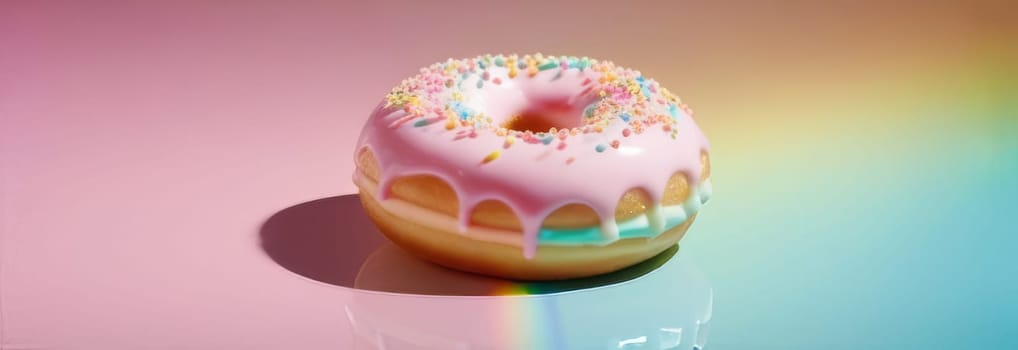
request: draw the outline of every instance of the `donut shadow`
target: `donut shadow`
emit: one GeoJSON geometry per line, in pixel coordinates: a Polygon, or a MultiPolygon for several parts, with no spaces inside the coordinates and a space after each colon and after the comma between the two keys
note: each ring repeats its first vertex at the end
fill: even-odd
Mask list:
{"type": "Polygon", "coordinates": [[[353,288],[355,278],[360,267],[369,255],[388,241],[377,230],[360,204],[358,195],[354,194],[323,198],[295,205],[284,209],[272,215],[265,221],[260,230],[260,240],[263,251],[275,262],[289,271],[313,280],[344,287],[353,288]]]}
{"type": "Polygon", "coordinates": [[[473,296],[528,294],[544,294],[599,287],[621,283],[637,278],[653,271],[672,258],[678,250],[678,244],[644,262],[616,272],[585,278],[567,280],[534,282],[508,280],[453,270],[418,259],[389,242],[377,229],[362,207],[357,194],[321,198],[283,209],[269,217],[259,231],[262,250],[277,264],[298,275],[321,282],[347,288],[407,294],[473,296]]]}

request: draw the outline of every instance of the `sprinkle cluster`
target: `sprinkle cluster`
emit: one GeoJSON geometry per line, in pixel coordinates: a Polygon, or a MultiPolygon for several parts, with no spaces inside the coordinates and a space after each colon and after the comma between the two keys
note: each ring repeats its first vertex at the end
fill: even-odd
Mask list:
{"type": "Polygon", "coordinates": [[[452,140],[477,137],[479,133],[493,133],[504,140],[501,150],[495,150],[482,160],[481,164],[492,162],[518,142],[546,145],[561,150],[569,146],[569,138],[580,134],[605,133],[613,123],[623,123],[623,128],[612,128],[616,133],[609,143],[597,144],[592,151],[600,153],[619,148],[626,138],[656,129],[669,134],[674,139],[678,131],[675,127],[679,108],[689,115],[693,112],[675,96],[652,79],[644,78],[640,72],[617,66],[609,61],[600,61],[585,57],[534,55],[486,55],[460,60],[451,59],[421,69],[420,73],[403,81],[386,96],[386,108],[400,108],[407,113],[389,124],[393,129],[405,126],[423,127],[439,123],[453,134],[452,140]],[[488,84],[499,85],[510,79],[559,79],[565,74],[588,74],[576,90],[580,100],[594,101],[584,108],[582,126],[560,129],[552,128],[542,132],[524,131],[508,129],[480,111],[469,108],[466,103],[470,95],[469,89],[484,89],[488,84]],[[547,74],[538,74],[545,71],[553,71],[547,74]]]}

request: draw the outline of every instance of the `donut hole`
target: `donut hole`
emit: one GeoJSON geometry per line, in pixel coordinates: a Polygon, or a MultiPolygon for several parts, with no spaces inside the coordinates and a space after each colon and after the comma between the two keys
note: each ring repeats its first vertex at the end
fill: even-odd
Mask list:
{"type": "Polygon", "coordinates": [[[579,106],[571,104],[564,100],[549,100],[541,101],[531,102],[529,106],[521,111],[510,116],[501,126],[507,129],[524,132],[529,131],[534,133],[547,132],[551,131],[553,128],[558,130],[578,127],[583,125],[583,108],[586,106],[579,106]]]}
{"type": "Polygon", "coordinates": [[[524,132],[529,131],[534,133],[547,132],[554,128],[559,129],[568,128],[550,118],[545,115],[536,113],[525,113],[511,117],[509,121],[506,122],[501,126],[507,129],[524,132]]]}

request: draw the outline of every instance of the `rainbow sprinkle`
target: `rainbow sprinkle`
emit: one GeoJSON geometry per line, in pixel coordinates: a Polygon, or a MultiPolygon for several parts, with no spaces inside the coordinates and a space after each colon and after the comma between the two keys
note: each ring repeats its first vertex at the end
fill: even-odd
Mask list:
{"type": "Polygon", "coordinates": [[[490,162],[496,159],[500,156],[501,152],[497,150],[491,153],[485,157],[481,162],[485,164],[490,162]]]}
{"type": "MultiPolygon", "coordinates": [[[[620,67],[609,61],[601,61],[585,57],[536,55],[486,55],[460,60],[450,59],[421,69],[419,74],[404,80],[386,95],[385,107],[400,110],[406,113],[390,124],[391,128],[399,128],[409,123],[414,127],[428,127],[433,124],[440,124],[446,130],[456,132],[454,140],[477,137],[478,133],[492,133],[504,139],[503,149],[508,150],[518,140],[531,145],[543,145],[563,149],[570,137],[593,133],[604,133],[612,123],[623,123],[622,138],[594,146],[594,151],[602,153],[610,149],[618,149],[630,135],[656,130],[667,133],[674,139],[679,110],[690,116],[692,111],[675,96],[652,79],[646,78],[638,71],[620,67]],[[577,86],[578,97],[586,97],[593,101],[583,109],[583,124],[572,128],[552,129],[545,132],[510,130],[479,111],[467,107],[471,89],[486,89],[488,84],[500,85],[506,79],[545,79],[556,80],[572,69],[592,75],[577,86]],[[538,73],[552,71],[548,76],[538,73]]],[[[488,163],[498,158],[501,151],[495,151],[485,157],[482,163],[488,163]]]]}

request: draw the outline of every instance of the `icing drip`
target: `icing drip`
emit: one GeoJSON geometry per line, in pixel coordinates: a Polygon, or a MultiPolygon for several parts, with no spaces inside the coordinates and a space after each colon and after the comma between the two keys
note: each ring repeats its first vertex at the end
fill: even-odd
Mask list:
{"type": "MultiPolygon", "coordinates": [[[[682,224],[691,216],[697,212],[701,205],[709,199],[711,189],[709,180],[700,184],[692,198],[679,205],[660,206],[659,211],[662,220],[660,228],[650,225],[650,212],[618,223],[619,239],[640,238],[655,238],[666,231],[682,224]]],[[[379,204],[387,211],[426,226],[443,231],[457,232],[457,220],[447,215],[427,209],[399,199],[382,200],[379,204]]],[[[600,226],[566,229],[540,228],[538,236],[538,245],[606,245],[616,241],[604,239],[600,226]]],[[[475,239],[507,245],[522,246],[522,237],[518,232],[481,226],[469,226],[458,232],[469,235],[475,239]]],[[[367,190],[364,195],[375,196],[376,185],[355,175],[355,182],[367,190]]]]}
{"type": "MultiPolygon", "coordinates": [[[[356,148],[371,150],[381,170],[377,197],[383,201],[389,197],[390,186],[396,178],[411,175],[432,175],[448,183],[457,194],[459,202],[458,229],[466,233],[474,206],[488,199],[505,203],[518,217],[523,228],[523,254],[529,258],[535,254],[544,218],[563,205],[575,203],[590,206],[601,219],[600,238],[609,243],[625,232],[614,219],[615,206],[624,193],[635,188],[645,190],[652,203],[645,216],[651,231],[660,231],[671,223],[660,202],[669,178],[678,171],[685,174],[691,186],[700,186],[700,152],[709,150],[708,142],[691,117],[691,111],[658,83],[635,71],[588,58],[541,56],[488,56],[462,60],[448,60],[425,68],[393,89],[371,115],[356,148]]],[[[699,196],[692,195],[684,205],[701,205],[699,196]]]]}
{"type": "Polygon", "coordinates": [[[619,233],[617,239],[605,239],[597,227],[572,229],[541,229],[539,233],[539,243],[543,245],[606,245],[612,243],[618,239],[638,238],[654,238],[666,231],[682,224],[691,216],[696,213],[699,209],[709,198],[711,189],[708,181],[704,181],[684,204],[659,207],[656,214],[649,212],[622,222],[617,225],[619,233]],[[661,220],[655,224],[653,220],[661,220]],[[652,219],[655,215],[659,219],[652,219]]]}

